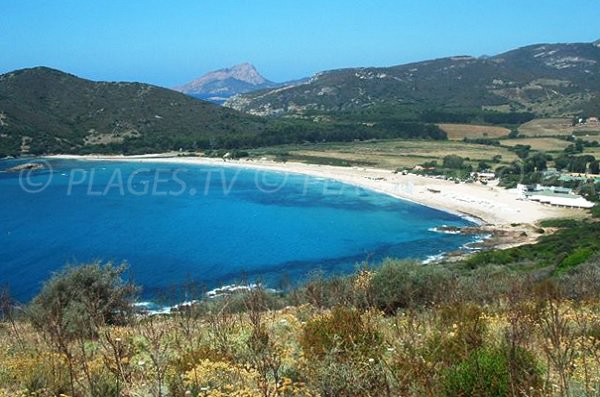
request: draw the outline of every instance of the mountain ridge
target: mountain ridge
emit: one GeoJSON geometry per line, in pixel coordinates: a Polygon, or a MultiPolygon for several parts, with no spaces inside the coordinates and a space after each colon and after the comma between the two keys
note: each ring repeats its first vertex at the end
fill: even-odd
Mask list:
{"type": "Polygon", "coordinates": [[[383,107],[402,107],[415,114],[428,108],[509,111],[532,112],[542,115],[562,115],[583,112],[600,96],[600,79],[595,78],[600,74],[600,43],[546,44],[535,44],[511,50],[494,56],[476,57],[464,55],[434,59],[387,67],[360,67],[329,70],[317,73],[303,84],[295,86],[285,86],[253,93],[240,94],[229,99],[224,105],[247,113],[264,116],[275,116],[314,117],[318,115],[361,111],[383,107]]]}
{"type": "Polygon", "coordinates": [[[117,82],[99,82],[83,79],[71,74],[45,67],[18,70],[0,75],[0,157],[65,153],[86,154],[116,153],[123,154],[137,154],[173,151],[204,151],[229,150],[294,143],[403,138],[424,139],[445,139],[446,135],[439,127],[426,123],[378,123],[367,126],[360,122],[324,124],[301,120],[278,120],[252,116],[168,89],[143,83],[117,82]]]}

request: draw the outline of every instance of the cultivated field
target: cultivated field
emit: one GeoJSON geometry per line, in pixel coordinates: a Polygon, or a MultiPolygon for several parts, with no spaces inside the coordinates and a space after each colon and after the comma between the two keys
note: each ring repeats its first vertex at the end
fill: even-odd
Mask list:
{"type": "Polygon", "coordinates": [[[574,135],[584,135],[588,133],[592,134],[600,130],[600,125],[597,123],[588,125],[576,126],[572,126],[572,121],[568,118],[548,118],[546,119],[535,119],[520,126],[519,131],[520,135],[532,137],[539,136],[574,135]]]}
{"type": "Polygon", "coordinates": [[[516,159],[516,155],[508,150],[507,148],[465,143],[456,141],[398,140],[384,141],[295,145],[288,145],[271,148],[259,149],[251,151],[252,156],[274,158],[283,156],[290,161],[334,165],[353,165],[366,166],[390,169],[413,167],[428,161],[441,161],[445,155],[455,154],[475,162],[482,160],[491,161],[494,156],[500,155],[502,163],[507,163],[516,159]]]}
{"type": "Polygon", "coordinates": [[[469,138],[497,138],[506,136],[510,133],[509,129],[503,127],[466,124],[449,124],[443,123],[437,125],[448,134],[448,139],[455,140],[461,140],[466,137],[469,138]]]}
{"type": "Polygon", "coordinates": [[[535,119],[520,126],[519,129],[519,134],[527,136],[540,136],[563,135],[571,135],[573,130],[570,119],[552,118],[547,119],[535,119]]]}

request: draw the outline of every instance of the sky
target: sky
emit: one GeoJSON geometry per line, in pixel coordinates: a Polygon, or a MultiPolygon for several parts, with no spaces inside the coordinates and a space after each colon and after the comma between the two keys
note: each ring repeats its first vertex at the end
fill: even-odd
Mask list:
{"type": "Polygon", "coordinates": [[[412,0],[170,0],[36,0],[0,0],[0,73],[27,67],[48,66],[94,80],[121,81],[139,81],[170,87],[189,81],[209,71],[244,62],[252,62],[267,79],[279,82],[305,77],[320,71],[355,66],[387,66],[453,55],[492,55],[529,44],[555,42],[589,42],[600,39],[600,0],[412,0]]]}

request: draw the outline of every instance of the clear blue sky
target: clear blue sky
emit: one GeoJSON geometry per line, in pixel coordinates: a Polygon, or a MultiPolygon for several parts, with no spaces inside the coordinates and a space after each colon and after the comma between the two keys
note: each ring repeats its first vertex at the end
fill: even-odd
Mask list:
{"type": "Polygon", "coordinates": [[[415,0],[411,1],[391,0],[171,0],[76,0],[66,1],[0,0],[0,73],[24,67],[46,65],[92,79],[140,81],[169,86],[188,81],[208,71],[246,61],[253,63],[269,80],[280,81],[303,77],[322,70],[353,66],[384,66],[460,54],[477,55],[498,53],[523,45],[544,42],[589,42],[600,38],[600,2],[596,0],[415,0]]]}

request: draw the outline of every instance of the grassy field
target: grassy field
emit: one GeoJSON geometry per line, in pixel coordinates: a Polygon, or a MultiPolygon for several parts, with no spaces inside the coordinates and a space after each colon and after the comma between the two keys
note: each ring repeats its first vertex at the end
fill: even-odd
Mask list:
{"type": "Polygon", "coordinates": [[[600,131],[600,126],[597,124],[593,124],[573,127],[571,119],[567,118],[547,118],[545,119],[535,119],[520,126],[518,130],[519,130],[520,135],[529,137],[544,136],[558,136],[575,135],[583,137],[587,135],[597,135],[600,131]]]}
{"type": "Polygon", "coordinates": [[[575,133],[577,137],[585,141],[600,141],[600,131],[579,131],[575,133]]]}
{"type": "MultiPolygon", "coordinates": [[[[270,159],[336,166],[357,166],[389,169],[408,168],[427,162],[436,161],[440,164],[445,155],[454,154],[467,159],[474,167],[481,161],[491,162],[495,156],[501,156],[500,163],[507,164],[519,158],[509,148],[519,145],[529,145],[533,150],[551,153],[557,155],[572,143],[563,138],[567,135],[573,134],[574,130],[568,119],[537,119],[521,126],[519,130],[522,135],[525,130],[525,137],[512,139],[505,138],[510,131],[506,128],[489,126],[458,124],[439,124],[448,133],[449,139],[445,141],[427,140],[405,140],[401,139],[352,142],[286,145],[248,150],[252,157],[265,157],[270,159]],[[499,139],[500,146],[485,145],[463,142],[464,137],[499,139]]],[[[575,128],[578,138],[591,141],[600,139],[600,131],[595,131],[590,126],[575,128]]],[[[600,148],[586,148],[585,152],[600,158],[600,148]]]]}
{"type": "Polygon", "coordinates": [[[572,135],[574,129],[571,124],[571,120],[566,118],[548,118],[546,119],[535,119],[520,126],[518,131],[521,135],[533,137],[537,136],[572,135]]]}
{"type": "Polygon", "coordinates": [[[448,154],[455,154],[475,162],[482,160],[491,161],[494,156],[500,155],[505,163],[515,160],[516,156],[506,148],[473,144],[456,141],[395,140],[363,142],[309,144],[303,145],[286,145],[273,148],[258,149],[250,151],[251,155],[258,157],[262,156],[270,158],[284,158],[290,161],[295,161],[320,164],[353,166],[369,166],[390,169],[414,167],[416,165],[435,160],[439,161],[448,154]]]}
{"type": "Polygon", "coordinates": [[[493,126],[462,124],[437,124],[441,129],[446,132],[449,140],[461,140],[466,137],[469,138],[497,138],[506,136],[511,132],[508,128],[493,126]]]}
{"type": "Polygon", "coordinates": [[[561,151],[565,149],[572,142],[555,138],[522,138],[518,139],[511,139],[501,140],[501,144],[508,146],[525,145],[529,145],[535,150],[543,151],[548,152],[561,151]]]}

